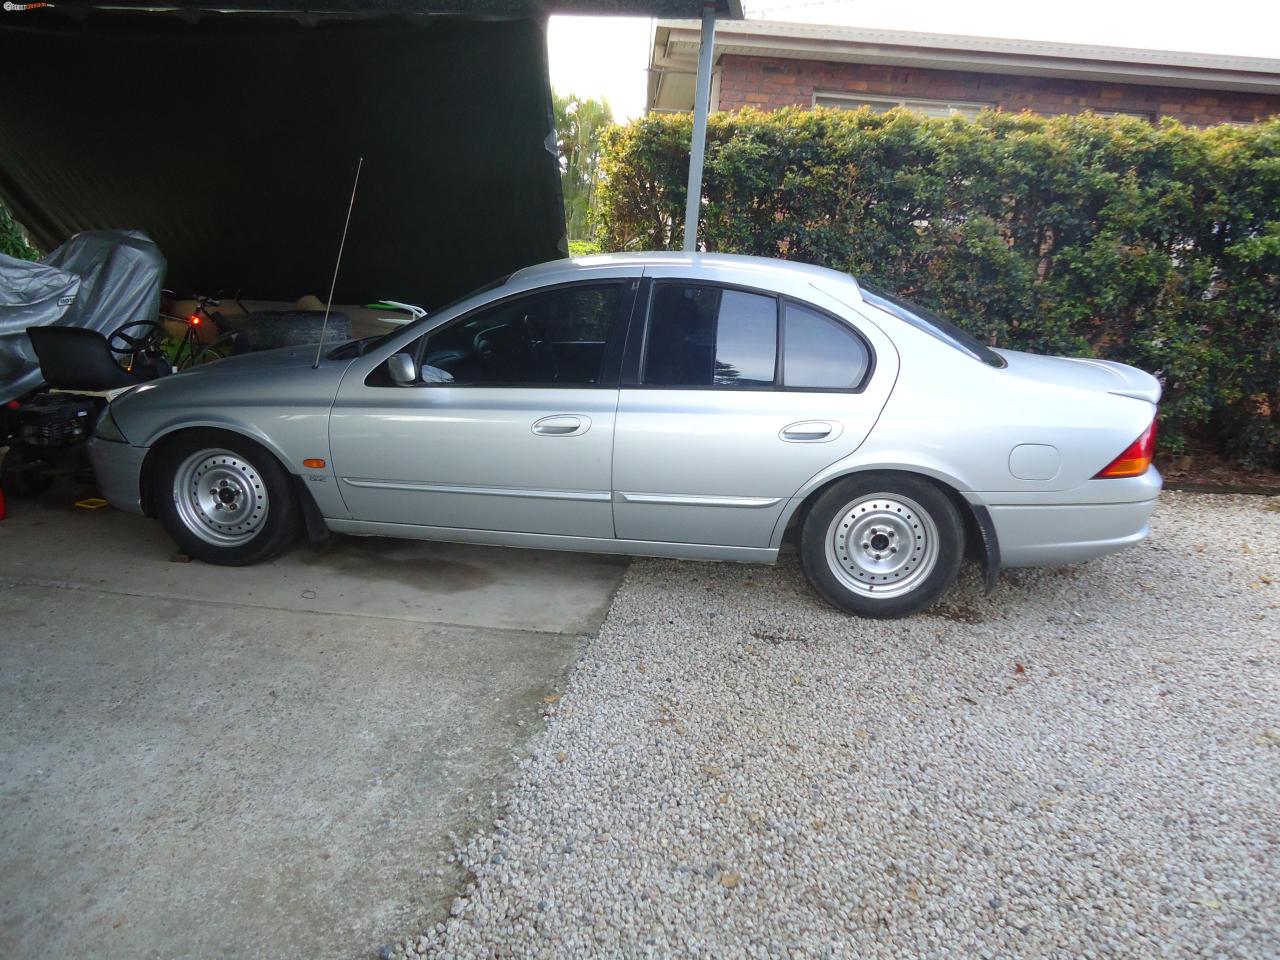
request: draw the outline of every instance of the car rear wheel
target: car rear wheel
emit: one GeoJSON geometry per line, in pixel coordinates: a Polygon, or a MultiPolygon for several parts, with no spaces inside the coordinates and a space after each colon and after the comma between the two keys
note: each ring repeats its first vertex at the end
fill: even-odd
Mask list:
{"type": "Polygon", "coordinates": [[[242,436],[222,431],[202,430],[182,434],[161,451],[155,488],[158,514],[163,526],[186,555],[220,565],[247,565],[265,561],[281,553],[295,540],[299,529],[299,514],[287,473],[266,449],[242,436]]]}
{"type": "Polygon", "coordinates": [[[870,473],[842,479],[822,494],[807,515],[801,531],[801,563],[808,578],[822,596],[837,607],[862,616],[878,618],[902,617],[931,605],[955,580],[963,557],[964,535],[960,513],[945,493],[924,478],[896,474],[870,473]]]}

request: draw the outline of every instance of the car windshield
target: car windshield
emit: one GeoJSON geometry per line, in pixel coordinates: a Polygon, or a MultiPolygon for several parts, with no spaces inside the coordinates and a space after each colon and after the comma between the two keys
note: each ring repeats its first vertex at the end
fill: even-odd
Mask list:
{"type": "Polygon", "coordinates": [[[973,336],[939,315],[869,284],[858,282],[865,301],[992,367],[1004,367],[1007,363],[999,354],[973,336]]]}
{"type": "Polygon", "coordinates": [[[407,326],[398,326],[384,334],[348,341],[333,349],[326,355],[328,359],[350,359],[361,356],[379,347],[394,337],[398,336],[411,326],[416,326],[466,300],[504,285],[510,278],[511,274],[506,274],[499,278],[483,285],[433,310],[407,326]]]}

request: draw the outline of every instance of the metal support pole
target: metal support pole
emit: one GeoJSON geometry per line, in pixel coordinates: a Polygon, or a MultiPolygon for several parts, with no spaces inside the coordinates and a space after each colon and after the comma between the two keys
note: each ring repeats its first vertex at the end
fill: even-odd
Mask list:
{"type": "Polygon", "coordinates": [[[704,1],[702,19],[694,109],[694,117],[690,158],[683,248],[684,252],[696,252],[697,240],[707,124],[709,109],[711,74],[714,46],[716,12],[714,3],[704,1]]]}

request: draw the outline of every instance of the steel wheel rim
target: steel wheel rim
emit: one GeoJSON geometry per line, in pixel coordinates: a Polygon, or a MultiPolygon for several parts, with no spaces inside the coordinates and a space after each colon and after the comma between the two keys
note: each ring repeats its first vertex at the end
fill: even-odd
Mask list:
{"type": "Polygon", "coordinates": [[[257,469],[244,457],[226,449],[207,449],[196,452],[185,459],[175,473],[172,493],[179,518],[187,530],[206,542],[218,546],[235,546],[248,542],[256,536],[267,518],[269,499],[264,481],[257,469]]]}
{"type": "Polygon", "coordinates": [[[829,567],[844,586],[860,594],[880,598],[900,596],[918,587],[936,567],[939,548],[937,527],[932,517],[918,503],[902,495],[879,493],[860,498],[842,508],[829,526],[826,538],[826,554],[829,567]]]}

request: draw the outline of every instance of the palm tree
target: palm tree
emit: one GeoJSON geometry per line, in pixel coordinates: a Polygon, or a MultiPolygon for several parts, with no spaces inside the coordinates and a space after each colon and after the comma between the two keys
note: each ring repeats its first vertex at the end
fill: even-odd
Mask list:
{"type": "Polygon", "coordinates": [[[566,224],[569,240],[589,239],[592,235],[597,170],[602,132],[614,121],[608,102],[582,98],[572,94],[564,95],[553,93],[554,113],[560,162],[566,224]]]}

